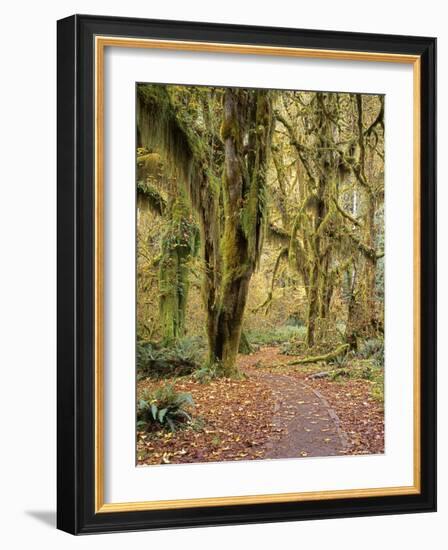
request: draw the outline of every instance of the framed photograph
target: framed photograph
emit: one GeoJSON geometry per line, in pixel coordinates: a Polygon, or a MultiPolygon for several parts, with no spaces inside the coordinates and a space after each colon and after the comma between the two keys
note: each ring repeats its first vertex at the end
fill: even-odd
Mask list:
{"type": "Polygon", "coordinates": [[[74,15],[58,23],[58,528],[73,534],[435,511],[436,503],[436,215],[435,112],[436,40],[431,38],[74,15]]]}

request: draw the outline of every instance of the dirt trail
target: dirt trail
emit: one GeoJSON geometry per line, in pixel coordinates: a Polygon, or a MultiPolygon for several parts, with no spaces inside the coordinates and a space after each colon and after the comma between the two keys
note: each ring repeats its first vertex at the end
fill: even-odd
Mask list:
{"type": "Polygon", "coordinates": [[[275,363],[274,357],[279,353],[275,348],[265,348],[241,360],[241,366],[249,375],[268,385],[273,395],[275,403],[274,407],[273,428],[274,434],[266,444],[264,458],[293,458],[302,457],[337,456],[345,453],[348,446],[347,438],[340,426],[339,418],[322,395],[302,381],[292,376],[267,372],[257,367],[261,362],[265,365],[275,363]]]}

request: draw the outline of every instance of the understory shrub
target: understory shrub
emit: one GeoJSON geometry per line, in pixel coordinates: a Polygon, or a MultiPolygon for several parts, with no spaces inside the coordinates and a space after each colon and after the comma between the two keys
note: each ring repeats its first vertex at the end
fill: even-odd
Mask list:
{"type": "Polygon", "coordinates": [[[168,384],[157,389],[151,393],[145,391],[138,403],[137,410],[137,429],[144,431],[150,431],[154,429],[166,429],[170,431],[174,431],[192,420],[191,416],[187,409],[194,406],[194,402],[191,394],[177,392],[172,385],[168,384]]]}
{"type": "Polygon", "coordinates": [[[214,379],[218,378],[221,373],[220,366],[217,362],[212,364],[206,364],[195,371],[193,374],[194,379],[198,382],[202,384],[208,383],[214,379]]]}
{"type": "Polygon", "coordinates": [[[373,339],[368,339],[363,342],[358,352],[358,356],[363,359],[372,359],[376,366],[384,366],[384,339],[373,339]]]}
{"type": "Polygon", "coordinates": [[[374,373],[372,367],[369,365],[365,365],[360,371],[360,378],[364,379],[365,380],[372,380],[374,376],[374,373]]]}
{"type": "Polygon", "coordinates": [[[157,379],[190,374],[200,366],[204,350],[202,341],[198,338],[183,338],[169,345],[164,346],[150,342],[137,342],[137,375],[138,379],[147,378],[152,378],[157,379]]]}
{"type": "Polygon", "coordinates": [[[287,325],[280,327],[270,328],[263,330],[252,330],[247,333],[247,337],[250,343],[256,345],[274,345],[283,344],[292,340],[303,340],[306,333],[306,327],[287,325]]]}
{"type": "Polygon", "coordinates": [[[337,380],[341,378],[349,378],[352,376],[350,370],[345,368],[339,368],[339,369],[332,371],[330,375],[330,379],[333,380],[337,380]]]}
{"type": "Polygon", "coordinates": [[[340,355],[336,356],[332,359],[329,362],[330,365],[340,368],[345,366],[347,363],[350,356],[350,353],[343,353],[340,355]]]}
{"type": "Polygon", "coordinates": [[[347,361],[346,366],[332,370],[329,374],[329,378],[334,381],[343,382],[346,380],[364,380],[368,382],[370,386],[370,395],[377,401],[382,404],[384,404],[384,369],[373,361],[372,359],[364,359],[360,361],[355,359],[353,363],[351,361],[347,361]]]}
{"type": "Polygon", "coordinates": [[[382,383],[380,384],[376,384],[372,387],[371,391],[371,395],[375,400],[384,405],[384,384],[382,383]]]}

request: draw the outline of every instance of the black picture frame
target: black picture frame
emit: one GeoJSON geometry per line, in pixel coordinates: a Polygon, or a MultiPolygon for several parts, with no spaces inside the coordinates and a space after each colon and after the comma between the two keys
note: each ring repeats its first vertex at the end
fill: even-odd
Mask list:
{"type": "Polygon", "coordinates": [[[57,527],[73,534],[168,528],[363,516],[435,511],[436,507],[436,122],[436,42],[435,38],[262,27],[77,15],[58,21],[57,32],[58,59],[57,63],[58,215],[57,221],[58,241],[58,274],[57,313],[58,319],[57,358],[58,362],[57,403],[58,428],[57,487],[58,496],[57,527]],[[420,327],[421,349],[421,481],[419,494],[380,496],[287,502],[95,513],[95,476],[94,305],[95,250],[94,241],[95,207],[94,187],[95,141],[94,114],[94,39],[96,35],[300,48],[418,55],[421,61],[421,175],[420,242],[421,249],[420,294],[421,306],[420,327]]]}

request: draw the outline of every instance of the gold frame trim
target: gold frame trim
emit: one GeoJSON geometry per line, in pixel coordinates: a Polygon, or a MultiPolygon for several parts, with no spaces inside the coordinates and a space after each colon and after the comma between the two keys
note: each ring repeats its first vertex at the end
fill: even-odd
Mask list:
{"type": "Polygon", "coordinates": [[[102,513],[250,504],[308,501],[419,494],[421,490],[421,431],[420,418],[421,398],[420,375],[421,363],[420,340],[420,277],[421,261],[420,238],[420,183],[420,136],[421,102],[420,92],[421,78],[421,56],[395,54],[264,46],[186,41],[126,38],[106,36],[96,36],[94,45],[95,61],[95,287],[95,344],[94,348],[95,358],[95,470],[95,496],[94,503],[95,513],[102,513]],[[407,486],[256,495],[117,503],[104,503],[104,358],[103,354],[104,336],[103,310],[104,306],[104,114],[104,51],[106,47],[141,48],[218,53],[228,53],[358,61],[404,63],[413,65],[413,191],[414,200],[413,217],[414,260],[413,271],[414,324],[413,381],[414,459],[413,486],[407,486]]]}

